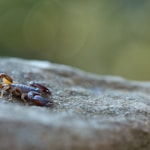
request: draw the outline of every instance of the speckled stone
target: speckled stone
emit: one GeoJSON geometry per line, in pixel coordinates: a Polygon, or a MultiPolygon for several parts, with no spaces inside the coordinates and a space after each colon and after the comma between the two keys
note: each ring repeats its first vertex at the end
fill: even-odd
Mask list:
{"type": "Polygon", "coordinates": [[[28,60],[13,58],[0,58],[0,72],[4,72],[10,75],[16,83],[28,84],[29,81],[36,81],[43,84],[51,89],[53,99],[55,103],[54,108],[49,108],[33,106],[28,106],[23,104],[20,99],[13,98],[11,102],[6,94],[2,99],[1,97],[0,106],[0,149],[31,150],[43,149],[47,150],[51,149],[56,150],[77,150],[100,150],[98,149],[107,150],[150,150],[150,82],[140,82],[127,80],[120,77],[104,76],[100,76],[88,73],[65,65],[55,64],[46,61],[28,60]]]}

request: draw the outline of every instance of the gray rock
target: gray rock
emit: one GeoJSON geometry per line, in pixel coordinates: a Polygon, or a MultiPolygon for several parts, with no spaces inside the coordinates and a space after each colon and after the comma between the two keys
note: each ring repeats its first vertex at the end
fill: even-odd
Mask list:
{"type": "Polygon", "coordinates": [[[13,78],[15,82],[26,84],[30,81],[37,81],[45,85],[50,88],[53,94],[53,99],[55,103],[54,107],[50,108],[24,105],[20,99],[13,98],[10,102],[7,95],[0,99],[0,149],[31,150],[45,149],[62,150],[78,149],[87,150],[136,150],[150,150],[150,82],[139,82],[126,80],[120,77],[102,76],[94,75],[69,66],[54,64],[49,62],[43,61],[26,60],[14,58],[0,58],[0,72],[4,72],[8,74],[13,78]]]}

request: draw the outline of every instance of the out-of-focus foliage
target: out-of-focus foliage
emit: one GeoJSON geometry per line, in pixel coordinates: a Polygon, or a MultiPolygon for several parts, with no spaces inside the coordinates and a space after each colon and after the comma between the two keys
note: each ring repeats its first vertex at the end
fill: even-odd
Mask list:
{"type": "Polygon", "coordinates": [[[0,52],[1,56],[12,56],[36,59],[47,59],[58,63],[62,63],[78,67],[88,71],[103,74],[120,75],[130,79],[146,80],[150,80],[150,72],[148,66],[150,62],[148,58],[150,54],[150,20],[149,16],[150,12],[150,1],[146,0],[100,0],[0,0],[0,52]]]}

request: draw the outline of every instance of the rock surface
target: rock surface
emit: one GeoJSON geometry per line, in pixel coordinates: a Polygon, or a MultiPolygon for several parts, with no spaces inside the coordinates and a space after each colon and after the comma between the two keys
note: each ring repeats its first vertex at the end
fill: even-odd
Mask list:
{"type": "Polygon", "coordinates": [[[17,99],[9,101],[7,95],[0,99],[0,149],[31,150],[43,149],[47,150],[51,149],[56,150],[70,150],[68,149],[77,150],[100,150],[98,149],[107,150],[150,150],[150,82],[139,82],[126,80],[120,77],[104,76],[93,75],[77,69],[63,65],[59,65],[43,61],[26,60],[14,58],[0,58],[0,72],[4,72],[8,74],[17,82],[24,84],[28,84],[29,81],[37,81],[45,85],[51,89],[55,105],[53,108],[49,108],[33,106],[27,106],[18,100],[17,99]]]}

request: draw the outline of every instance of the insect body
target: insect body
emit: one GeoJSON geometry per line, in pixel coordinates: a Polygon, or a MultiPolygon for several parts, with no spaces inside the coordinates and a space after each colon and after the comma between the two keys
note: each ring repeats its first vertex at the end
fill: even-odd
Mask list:
{"type": "Polygon", "coordinates": [[[9,92],[11,96],[14,95],[19,96],[22,100],[26,102],[26,101],[31,102],[35,105],[40,106],[53,106],[53,101],[51,101],[44,97],[45,95],[50,96],[52,95],[51,91],[46,87],[43,85],[33,81],[29,82],[29,85],[19,84],[17,84],[13,83],[13,79],[11,77],[4,73],[0,73],[0,78],[1,78],[3,83],[1,85],[0,83],[1,92],[1,96],[2,98],[5,91],[9,91],[9,92]]]}

